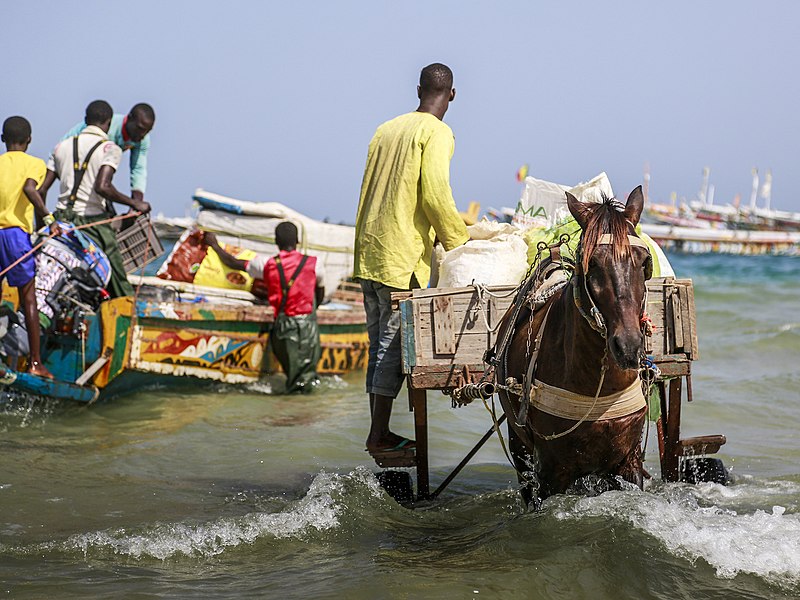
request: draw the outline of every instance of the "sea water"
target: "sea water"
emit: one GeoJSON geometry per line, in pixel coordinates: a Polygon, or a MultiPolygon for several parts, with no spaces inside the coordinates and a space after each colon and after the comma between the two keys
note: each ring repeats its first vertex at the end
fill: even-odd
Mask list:
{"type": "MultiPolygon", "coordinates": [[[[519,500],[515,476],[495,438],[490,441],[436,502],[410,510],[397,505],[377,484],[374,465],[363,450],[368,422],[362,372],[327,380],[318,395],[293,397],[273,395],[271,381],[245,388],[202,386],[188,390],[155,389],[88,407],[7,395],[0,402],[0,593],[16,598],[665,598],[794,598],[800,595],[800,318],[800,258],[708,256],[671,256],[679,276],[694,279],[701,357],[693,366],[694,402],[683,406],[683,436],[724,433],[729,439],[719,455],[734,476],[730,486],[660,482],[654,428],[650,432],[646,466],[654,476],[642,490],[625,489],[594,496],[562,495],[548,499],[540,511],[529,511],[519,500]]],[[[430,394],[431,481],[435,487],[491,425],[491,417],[478,402],[455,411],[442,395],[430,394]]],[[[393,427],[408,436],[414,431],[404,394],[395,404],[393,427]]]]}

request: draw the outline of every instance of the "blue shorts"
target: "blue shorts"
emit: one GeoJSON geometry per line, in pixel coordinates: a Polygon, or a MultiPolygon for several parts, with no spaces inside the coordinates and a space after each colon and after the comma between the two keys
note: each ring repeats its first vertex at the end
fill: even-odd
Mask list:
{"type": "Polygon", "coordinates": [[[0,229],[0,271],[4,270],[26,254],[30,253],[27,257],[8,271],[4,276],[11,287],[22,287],[35,277],[35,258],[31,252],[32,247],[29,234],[17,226],[4,229],[0,229]]]}
{"type": "Polygon", "coordinates": [[[402,352],[400,336],[400,312],[391,310],[391,292],[405,291],[390,287],[374,281],[362,280],[360,282],[364,296],[364,306],[367,318],[367,327],[369,339],[369,352],[365,391],[396,399],[405,378],[402,372],[402,352]]]}

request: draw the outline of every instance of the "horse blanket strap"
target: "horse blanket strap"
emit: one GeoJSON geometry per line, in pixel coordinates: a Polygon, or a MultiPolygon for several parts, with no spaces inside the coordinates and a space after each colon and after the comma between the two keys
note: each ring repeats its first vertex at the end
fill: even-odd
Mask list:
{"type": "Polygon", "coordinates": [[[537,333],[534,344],[534,349],[532,353],[527,372],[523,384],[523,393],[520,403],[520,408],[518,413],[516,422],[518,426],[524,427],[527,422],[527,415],[529,408],[531,397],[531,382],[534,381],[536,366],[542,338],[552,304],[551,303],[548,307],[542,322],[537,333]]]}
{"type": "Polygon", "coordinates": [[[530,401],[535,408],[552,415],[570,420],[599,421],[620,418],[634,413],[647,406],[642,389],[641,381],[637,378],[629,387],[617,393],[606,396],[591,397],[578,394],[536,380],[530,393],[530,401]]]}
{"type": "Polygon", "coordinates": [[[296,280],[308,260],[308,255],[303,255],[301,261],[291,277],[287,282],[280,255],[276,255],[275,260],[281,284],[282,292],[282,296],[280,305],[276,314],[276,317],[282,314],[287,304],[289,291],[294,284],[296,280]]]}
{"type": "Polygon", "coordinates": [[[103,144],[106,140],[102,139],[95,144],[88,152],[83,161],[79,161],[78,146],[78,136],[73,136],[73,158],[74,180],[73,186],[66,206],[67,210],[72,210],[76,200],[79,187],[86,172],[91,157],[97,148],[103,144]]]}

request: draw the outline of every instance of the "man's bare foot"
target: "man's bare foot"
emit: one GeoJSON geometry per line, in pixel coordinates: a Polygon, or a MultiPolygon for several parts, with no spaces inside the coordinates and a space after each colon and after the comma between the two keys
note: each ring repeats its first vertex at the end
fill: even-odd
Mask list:
{"type": "Polygon", "coordinates": [[[44,365],[38,362],[31,362],[27,372],[30,374],[49,379],[54,379],[54,377],[44,365]]]}

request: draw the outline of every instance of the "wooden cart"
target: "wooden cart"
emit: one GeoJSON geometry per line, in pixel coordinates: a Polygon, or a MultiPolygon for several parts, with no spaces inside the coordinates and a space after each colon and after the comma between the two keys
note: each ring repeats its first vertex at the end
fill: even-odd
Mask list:
{"type": "MultiPolygon", "coordinates": [[[[421,499],[435,497],[476,452],[480,445],[473,449],[451,475],[431,494],[429,472],[427,390],[450,391],[484,372],[483,354],[495,343],[496,334],[492,331],[512,303],[514,287],[488,287],[481,295],[474,287],[418,290],[393,294],[394,307],[400,311],[404,372],[407,376],[410,409],[414,412],[416,443],[417,497],[421,499]]],[[[659,368],[662,374],[655,384],[660,405],[657,427],[662,479],[676,482],[680,477],[681,458],[716,453],[726,440],[723,434],[681,439],[680,434],[682,400],[692,401],[691,363],[699,357],[692,281],[687,279],[655,278],[648,282],[647,311],[656,327],[652,336],[646,338],[646,352],[659,368]]],[[[489,438],[490,430],[479,444],[489,438]]]]}

